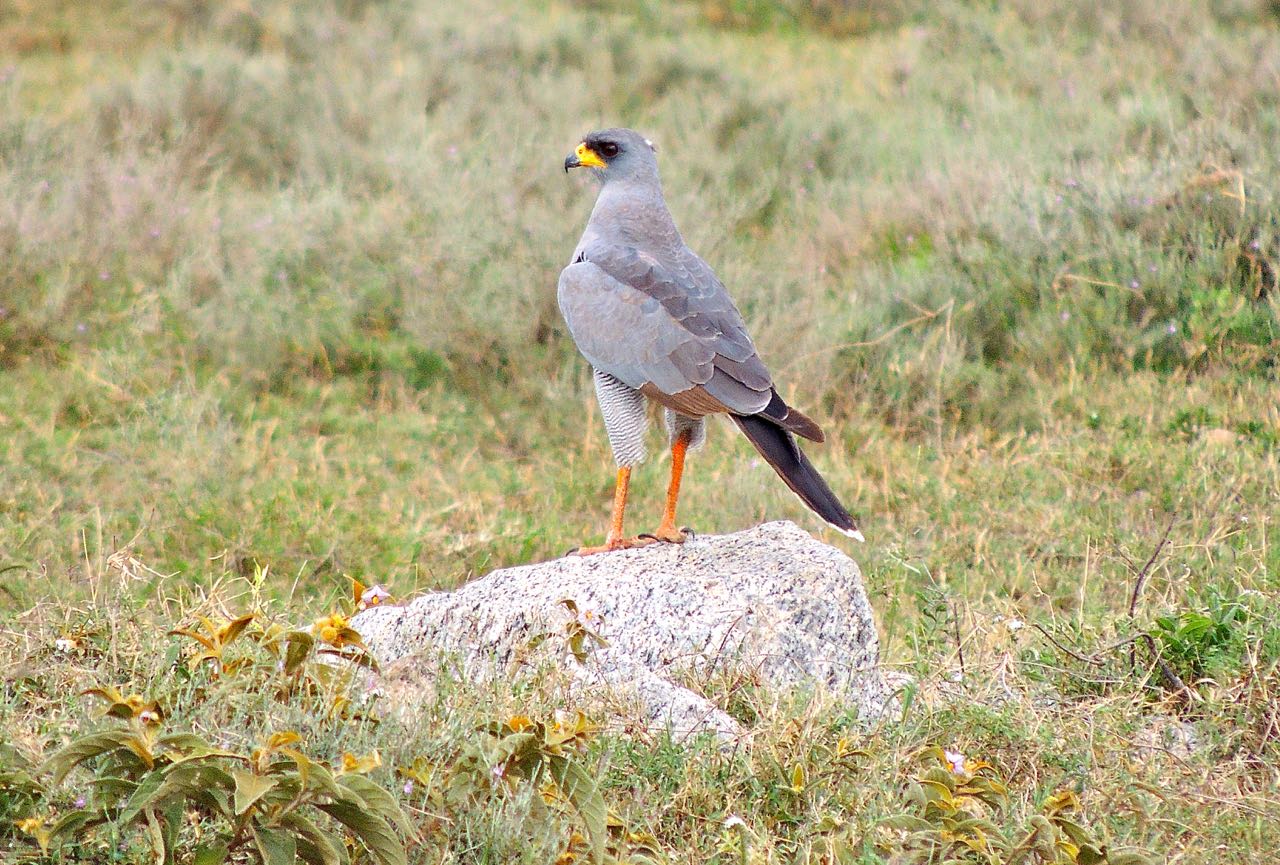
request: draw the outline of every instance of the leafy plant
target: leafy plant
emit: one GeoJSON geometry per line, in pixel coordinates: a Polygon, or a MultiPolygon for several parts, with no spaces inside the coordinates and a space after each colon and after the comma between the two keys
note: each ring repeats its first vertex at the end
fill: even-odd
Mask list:
{"type": "Polygon", "coordinates": [[[1240,666],[1251,616],[1247,606],[1218,592],[1208,592],[1203,608],[1184,610],[1159,616],[1155,619],[1153,635],[1160,644],[1162,657],[1176,669],[1183,680],[1189,682],[1205,677],[1232,673],[1240,666]]]}
{"type": "Polygon", "coordinates": [[[202,629],[190,628],[175,628],[170,631],[170,635],[181,635],[194,640],[204,648],[199,651],[190,658],[195,666],[208,661],[218,675],[236,669],[242,661],[234,664],[228,664],[224,657],[225,650],[244,632],[246,628],[255,618],[255,614],[249,613],[229,621],[215,622],[204,615],[197,618],[202,629]]]}
{"type": "Polygon", "coordinates": [[[470,745],[459,758],[447,783],[452,799],[482,797],[528,784],[537,789],[544,804],[551,806],[567,803],[582,821],[594,862],[603,862],[608,840],[608,813],[597,779],[580,759],[596,729],[580,711],[568,720],[537,721],[521,715],[483,729],[483,740],[470,745]]]}
{"type": "Polygon", "coordinates": [[[85,807],[60,816],[48,812],[26,818],[18,826],[44,853],[82,832],[107,824],[142,837],[160,862],[172,863],[178,850],[192,850],[193,861],[205,865],[245,859],[275,865],[300,861],[314,865],[341,865],[349,860],[344,845],[316,819],[318,811],[338,822],[378,865],[404,865],[407,856],[401,836],[412,834],[411,824],[393,796],[364,776],[382,763],[376,752],[360,759],[346,753],[334,770],[307,757],[299,748],[302,738],[293,731],[277,732],[247,755],[217,748],[193,732],[162,733],[163,714],[155,703],[136,695],[123,696],[112,687],[97,687],[87,692],[108,702],[105,714],[122,724],[79,737],[49,758],[42,769],[56,786],[81,764],[93,766],[93,797],[85,807]],[[193,823],[201,827],[198,842],[184,835],[184,827],[193,823]]]}
{"type": "Polygon", "coordinates": [[[982,761],[973,761],[934,746],[921,754],[924,766],[907,787],[908,809],[878,823],[877,851],[900,864],[979,862],[994,865],[1015,865],[1035,863],[1042,865],[1142,865],[1152,860],[1134,850],[1110,850],[1095,834],[1068,816],[1082,810],[1078,797],[1071,790],[1061,790],[1049,797],[1028,823],[1012,832],[998,823],[1007,804],[1007,785],[994,766],[982,761]]]}
{"type": "Polygon", "coordinates": [[[28,833],[34,825],[26,822],[35,804],[43,794],[45,788],[35,776],[27,760],[6,741],[0,744],[0,831],[15,826],[28,833]]]}
{"type": "MultiPolygon", "coordinates": [[[[196,617],[199,626],[175,628],[168,633],[193,639],[200,646],[188,659],[188,667],[197,668],[206,664],[215,677],[259,675],[266,686],[271,678],[281,674],[284,680],[277,680],[274,689],[277,698],[285,702],[295,694],[332,692],[333,710],[349,712],[349,702],[341,686],[351,677],[352,665],[376,669],[376,662],[357,631],[350,626],[350,613],[336,611],[316,620],[310,628],[299,628],[269,620],[262,613],[249,613],[228,621],[216,622],[206,617],[196,617]],[[266,658],[247,653],[233,659],[225,658],[226,649],[241,635],[247,635],[268,654],[266,658]],[[349,663],[345,664],[308,664],[318,653],[349,663]]],[[[377,604],[389,596],[379,587],[369,589],[353,579],[349,610],[356,611],[377,604]]]]}

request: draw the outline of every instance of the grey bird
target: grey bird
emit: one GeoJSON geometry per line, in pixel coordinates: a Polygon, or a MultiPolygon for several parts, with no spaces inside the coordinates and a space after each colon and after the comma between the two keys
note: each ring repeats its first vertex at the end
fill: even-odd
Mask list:
{"type": "Polygon", "coordinates": [[[685,244],[663,199],[654,145],[634,130],[615,128],[589,133],[564,161],[564,168],[590,168],[602,186],[583,235],[558,282],[558,303],[573,339],[593,369],[595,389],[618,470],[612,518],[604,545],[579,549],[581,555],[633,547],[657,541],[680,543],[687,534],[676,526],[675,513],[686,453],[705,442],[705,416],[726,413],[801,500],[825,521],[849,537],[864,540],[854,520],[799,447],[795,436],[822,443],[824,435],[816,423],[784,402],[748,334],[739,311],[710,267],[685,244]],[[646,398],[663,406],[671,445],[672,468],[665,508],[656,532],[627,539],[623,523],[632,467],[645,459],[646,398]]]}

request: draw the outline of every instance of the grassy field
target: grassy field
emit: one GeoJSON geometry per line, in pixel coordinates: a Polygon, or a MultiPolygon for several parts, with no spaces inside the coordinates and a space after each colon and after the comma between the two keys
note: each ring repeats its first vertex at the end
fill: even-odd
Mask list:
{"type": "MultiPolygon", "coordinates": [[[[117,804],[145,772],[136,754],[92,759],[57,784],[47,758],[78,737],[118,726],[144,738],[190,731],[243,758],[274,732],[298,731],[293,748],[326,765],[378,752],[339,777],[371,780],[409,815],[409,862],[584,862],[587,815],[546,778],[490,777],[502,745],[479,728],[568,709],[555,686],[452,687],[408,729],[365,705],[309,658],[286,664],[287,632],[344,607],[352,578],[406,595],[455,585],[492,568],[549,558],[603,535],[614,474],[586,368],[560,322],[553,289],[594,200],[590,180],[559,170],[581,133],[603,125],[634,125],[657,142],[668,200],[687,238],[729,285],[786,397],[824,423],[829,442],[810,453],[859,516],[868,544],[855,547],[883,633],[886,663],[917,677],[900,718],[867,729],[824,696],[767,693],[747,674],[696,685],[751,728],[742,746],[586,730],[562,748],[611,812],[610,854],[627,862],[1091,862],[1266,863],[1280,843],[1280,15],[1263,0],[1163,3],[766,0],[417,3],[154,0],[0,0],[0,832],[0,860],[150,863],[153,838],[175,835],[179,862],[218,862],[218,820],[197,809],[111,821],[41,855],[37,837],[57,819],[117,804]],[[193,661],[194,641],[169,630],[256,614],[220,662],[193,661]],[[967,756],[963,772],[941,771],[940,748],[967,756]],[[110,685],[134,702],[77,695],[110,685]]],[[[714,424],[686,482],[681,521],[709,533],[786,517],[843,546],[800,506],[729,425],[714,424]]],[[[637,530],[657,524],[667,465],[657,458],[637,472],[631,516],[637,530]]],[[[329,811],[314,824],[362,862],[397,859],[329,811]]],[[[275,847],[240,833],[225,862],[275,847]]],[[[296,849],[329,862],[315,839],[296,849]]]]}

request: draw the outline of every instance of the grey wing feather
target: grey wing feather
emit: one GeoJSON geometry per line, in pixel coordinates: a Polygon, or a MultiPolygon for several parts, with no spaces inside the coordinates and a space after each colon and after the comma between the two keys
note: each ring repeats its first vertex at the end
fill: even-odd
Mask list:
{"type": "Polygon", "coordinates": [[[590,262],[578,262],[564,269],[559,280],[558,297],[562,313],[578,348],[595,369],[605,372],[637,390],[649,383],[665,393],[677,393],[707,381],[712,376],[714,352],[674,322],[659,303],[652,298],[614,279],[590,262]]]}
{"type": "Polygon", "coordinates": [[[630,246],[590,245],[579,260],[562,271],[559,287],[560,305],[579,349],[596,366],[636,388],[648,383],[669,395],[700,385],[734,412],[752,414],[763,410],[771,396],[772,381],[745,328],[740,314],[708,266],[689,250],[665,260],[630,246]]]}

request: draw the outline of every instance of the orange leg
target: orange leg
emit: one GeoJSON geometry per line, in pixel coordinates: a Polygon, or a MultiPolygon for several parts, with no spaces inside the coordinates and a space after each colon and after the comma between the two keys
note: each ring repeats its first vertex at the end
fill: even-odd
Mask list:
{"type": "Polygon", "coordinates": [[[664,510],[659,526],[654,532],[643,537],[670,543],[682,543],[686,538],[686,533],[676,527],[676,508],[684,469],[685,457],[693,434],[687,431],[680,434],[672,444],[671,451],[672,458],[671,475],[664,510]]]}
{"type": "Polygon", "coordinates": [[[575,554],[582,556],[628,548],[643,545],[644,541],[625,538],[623,531],[624,518],[629,489],[631,467],[618,468],[613,507],[609,530],[604,545],[579,548],[575,554]]]}

